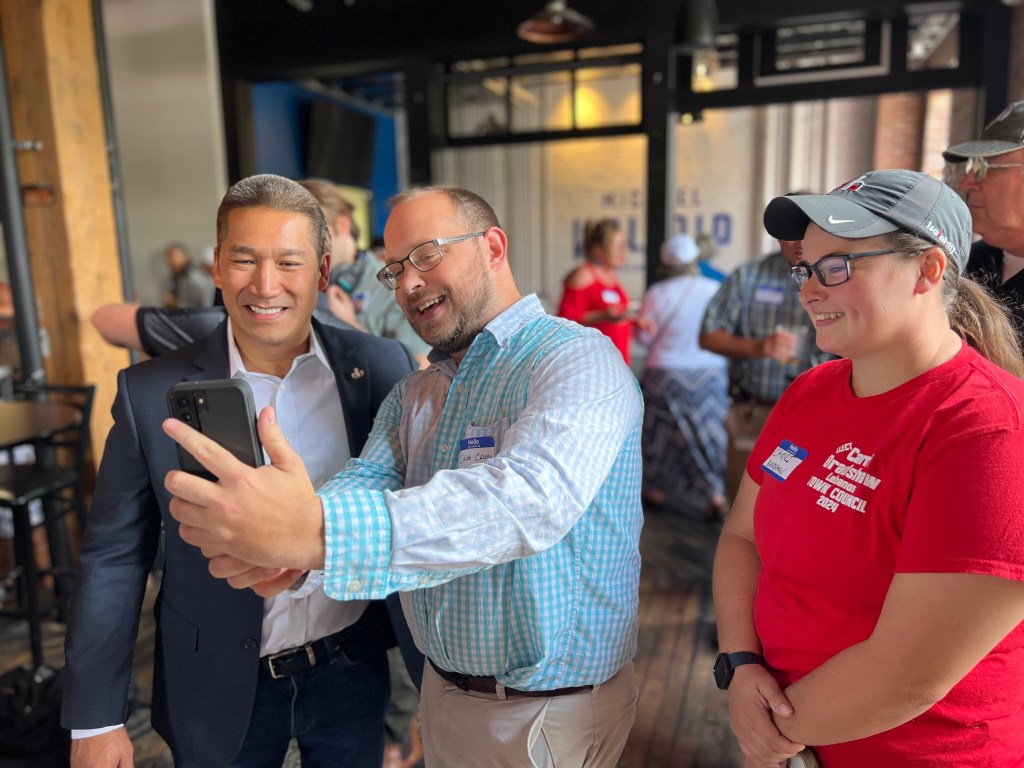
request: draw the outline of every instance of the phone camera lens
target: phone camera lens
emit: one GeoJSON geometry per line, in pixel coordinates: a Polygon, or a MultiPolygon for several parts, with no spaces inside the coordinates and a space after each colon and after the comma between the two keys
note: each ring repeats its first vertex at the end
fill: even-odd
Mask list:
{"type": "Polygon", "coordinates": [[[189,399],[186,397],[180,397],[177,402],[178,406],[181,408],[187,408],[189,405],[189,399]]]}
{"type": "Polygon", "coordinates": [[[193,419],[191,412],[184,412],[181,416],[181,420],[186,423],[191,423],[193,419]]]}

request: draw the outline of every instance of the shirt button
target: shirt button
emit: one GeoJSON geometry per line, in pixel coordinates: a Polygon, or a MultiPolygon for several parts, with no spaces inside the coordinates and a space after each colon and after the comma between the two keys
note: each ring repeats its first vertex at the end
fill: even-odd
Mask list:
{"type": "Polygon", "coordinates": [[[248,637],[243,640],[242,645],[243,649],[248,650],[253,650],[258,648],[258,644],[256,640],[252,637],[248,637]]]}
{"type": "Polygon", "coordinates": [[[357,592],[362,589],[363,583],[358,579],[352,579],[346,586],[347,591],[352,593],[357,592]]]}
{"type": "Polygon", "coordinates": [[[440,447],[443,452],[447,452],[449,450],[449,446],[447,443],[443,443],[440,447]]]}
{"type": "Polygon", "coordinates": [[[466,391],[465,390],[465,386],[461,384],[460,383],[457,387],[457,391],[461,393],[466,391]]]}
{"type": "Polygon", "coordinates": [[[286,386],[283,382],[279,387],[280,390],[282,391],[286,390],[286,386]]]}

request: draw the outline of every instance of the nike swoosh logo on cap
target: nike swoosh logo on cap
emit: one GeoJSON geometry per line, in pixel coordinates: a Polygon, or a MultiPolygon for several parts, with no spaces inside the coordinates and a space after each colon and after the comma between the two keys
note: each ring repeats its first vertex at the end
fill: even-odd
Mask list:
{"type": "Polygon", "coordinates": [[[839,219],[835,219],[832,215],[829,215],[827,221],[828,223],[833,225],[849,223],[856,223],[856,220],[839,219]]]}

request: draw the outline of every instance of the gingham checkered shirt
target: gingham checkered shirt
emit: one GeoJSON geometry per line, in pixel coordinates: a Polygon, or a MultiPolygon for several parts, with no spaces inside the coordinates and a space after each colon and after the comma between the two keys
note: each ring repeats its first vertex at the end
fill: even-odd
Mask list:
{"type": "Polygon", "coordinates": [[[792,327],[807,326],[807,340],[797,365],[785,365],[771,358],[731,359],[728,365],[730,380],[748,395],[770,402],[776,402],[797,374],[833,357],[815,347],[815,330],[799,300],[799,291],[790,274],[790,266],[781,252],[774,252],[754,262],[740,266],[730,274],[706,307],[701,333],[709,333],[722,329],[734,335],[754,339],[764,338],[774,333],[777,325],[792,327]]]}
{"type": "Polygon", "coordinates": [[[526,297],[492,320],[472,344],[460,365],[435,350],[430,368],[412,374],[397,385],[379,409],[372,434],[360,457],[320,490],[325,515],[326,551],[325,588],[336,599],[377,598],[401,589],[404,610],[419,647],[440,667],[470,675],[494,675],[503,686],[539,690],[599,683],[616,673],[635,654],[638,604],[642,402],[636,382],[617,351],[601,333],[546,314],[535,296],[526,297]],[[468,438],[494,437],[494,457],[471,466],[458,468],[468,438]]]}

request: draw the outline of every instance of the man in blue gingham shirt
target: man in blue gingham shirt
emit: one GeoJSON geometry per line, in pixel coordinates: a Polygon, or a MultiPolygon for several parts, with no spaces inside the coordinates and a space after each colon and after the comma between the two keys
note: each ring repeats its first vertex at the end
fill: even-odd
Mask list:
{"type": "MultiPolygon", "coordinates": [[[[283,543],[307,527],[282,523],[272,541],[205,538],[225,522],[215,508],[179,517],[189,541],[264,566],[322,565],[326,592],[334,598],[381,597],[399,589],[409,625],[430,662],[423,679],[422,714],[426,763],[450,767],[482,765],[616,765],[633,720],[637,697],[631,662],[636,646],[641,514],[639,441],[642,405],[637,383],[610,342],[600,333],[545,314],[535,296],[519,297],[507,260],[506,239],[490,206],[475,194],[452,188],[427,188],[398,195],[384,233],[388,254],[382,274],[416,331],[432,345],[431,366],[404,379],[384,402],[362,455],[320,490],[321,538],[300,554],[281,554],[283,543]],[[209,527],[196,535],[184,527],[209,527]]],[[[247,503],[244,491],[215,469],[235,507],[245,508],[237,523],[267,532],[258,500],[273,497],[278,518],[306,520],[305,490],[262,489],[247,503]]],[[[256,582],[238,569],[218,571],[238,586],[256,582]]],[[[275,439],[260,425],[267,451],[277,465],[275,439]]],[[[214,558],[213,571],[230,558],[214,558]]]]}

